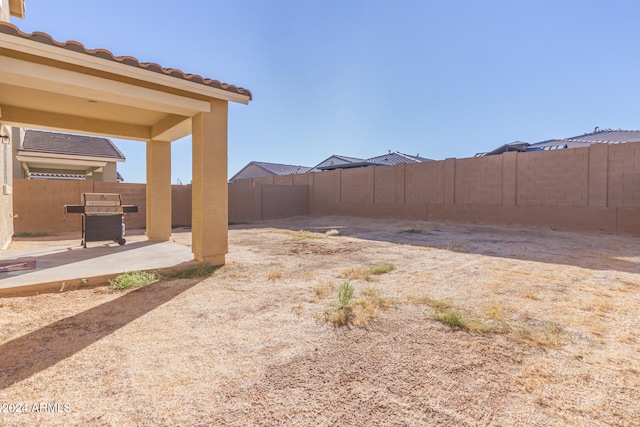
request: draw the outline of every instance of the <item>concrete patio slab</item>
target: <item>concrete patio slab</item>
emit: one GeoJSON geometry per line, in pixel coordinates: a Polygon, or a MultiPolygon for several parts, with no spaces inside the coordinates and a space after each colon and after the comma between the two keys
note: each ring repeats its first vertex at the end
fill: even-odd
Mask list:
{"type": "Polygon", "coordinates": [[[6,250],[0,256],[0,262],[14,261],[18,262],[35,261],[36,269],[5,272],[0,272],[0,296],[28,295],[44,292],[55,292],[105,284],[109,279],[128,271],[158,270],[163,271],[184,268],[196,265],[190,248],[173,242],[152,242],[146,241],[136,241],[120,246],[115,243],[99,244],[84,249],[80,244],[55,246],[56,242],[51,242],[52,246],[6,250]]]}

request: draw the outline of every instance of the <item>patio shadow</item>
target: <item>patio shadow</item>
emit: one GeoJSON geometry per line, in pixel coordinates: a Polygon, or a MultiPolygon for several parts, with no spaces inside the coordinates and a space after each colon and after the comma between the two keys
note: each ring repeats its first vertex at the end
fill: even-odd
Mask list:
{"type": "Polygon", "coordinates": [[[0,391],[35,374],[48,368],[80,351],[161,305],[167,302],[199,283],[203,279],[194,279],[186,281],[158,282],[129,292],[120,297],[70,317],[58,321],[21,337],[0,345],[0,391]]]}

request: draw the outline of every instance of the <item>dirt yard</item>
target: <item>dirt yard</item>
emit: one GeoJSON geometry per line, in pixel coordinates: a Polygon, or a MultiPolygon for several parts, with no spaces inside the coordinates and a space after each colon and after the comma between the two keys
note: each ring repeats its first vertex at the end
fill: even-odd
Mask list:
{"type": "MultiPolygon", "coordinates": [[[[106,287],[71,292],[0,300],[0,425],[167,426],[285,425],[298,426],[433,425],[640,426],[640,239],[631,237],[572,233],[553,230],[336,217],[304,217],[263,223],[231,226],[228,264],[208,278],[164,280],[133,290],[115,292],[106,287]],[[349,325],[336,326],[339,287],[347,281],[355,288],[349,325]]],[[[176,232],[171,239],[189,245],[189,232],[176,232]]]]}

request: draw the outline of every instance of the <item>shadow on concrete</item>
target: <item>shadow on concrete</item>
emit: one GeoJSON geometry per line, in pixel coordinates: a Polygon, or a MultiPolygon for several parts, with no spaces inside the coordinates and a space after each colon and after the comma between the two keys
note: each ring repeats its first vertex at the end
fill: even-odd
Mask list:
{"type": "Polygon", "coordinates": [[[345,236],[374,241],[378,241],[494,257],[572,266],[595,270],[612,270],[630,273],[640,273],[640,263],[634,260],[640,259],[640,241],[638,237],[600,233],[574,232],[534,227],[500,226],[446,222],[432,222],[420,220],[362,218],[334,216],[303,216],[286,219],[232,225],[230,229],[246,229],[277,228],[295,231],[304,230],[323,234],[332,229],[338,230],[341,236],[345,236]]]}
{"type": "Polygon", "coordinates": [[[163,270],[180,267],[194,260],[190,248],[171,242],[136,241],[120,246],[112,244],[86,248],[78,246],[57,246],[5,251],[0,257],[2,261],[29,262],[36,261],[36,269],[0,273],[0,296],[20,295],[26,292],[50,292],[75,286],[75,282],[93,285],[106,282],[107,279],[127,271],[148,270],[163,270]]]}
{"type": "Polygon", "coordinates": [[[80,351],[179,295],[199,283],[202,279],[187,280],[155,283],[129,292],[118,298],[70,317],[61,320],[4,344],[0,345],[0,389],[4,389],[35,374],[48,368],[80,351]]]}
{"type": "MultiPolygon", "coordinates": [[[[37,269],[84,261],[100,257],[138,249],[162,243],[163,242],[139,241],[120,246],[116,244],[106,244],[84,248],[81,246],[56,246],[54,241],[51,247],[44,247],[29,249],[10,251],[6,251],[3,255],[2,259],[9,259],[13,261],[20,262],[35,260],[37,269]],[[5,258],[11,254],[16,256],[9,258],[5,258]]],[[[29,273],[27,271],[14,272],[17,276],[22,273],[29,273]]],[[[0,280],[6,276],[0,275],[0,280]]]]}

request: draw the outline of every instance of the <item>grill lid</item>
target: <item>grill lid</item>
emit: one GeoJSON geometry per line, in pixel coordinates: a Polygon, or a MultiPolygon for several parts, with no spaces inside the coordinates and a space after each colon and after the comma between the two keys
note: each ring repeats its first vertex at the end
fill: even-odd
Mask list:
{"type": "Polygon", "coordinates": [[[112,193],[82,193],[82,201],[83,205],[88,206],[100,207],[115,206],[121,206],[122,202],[121,195],[112,193]]]}

